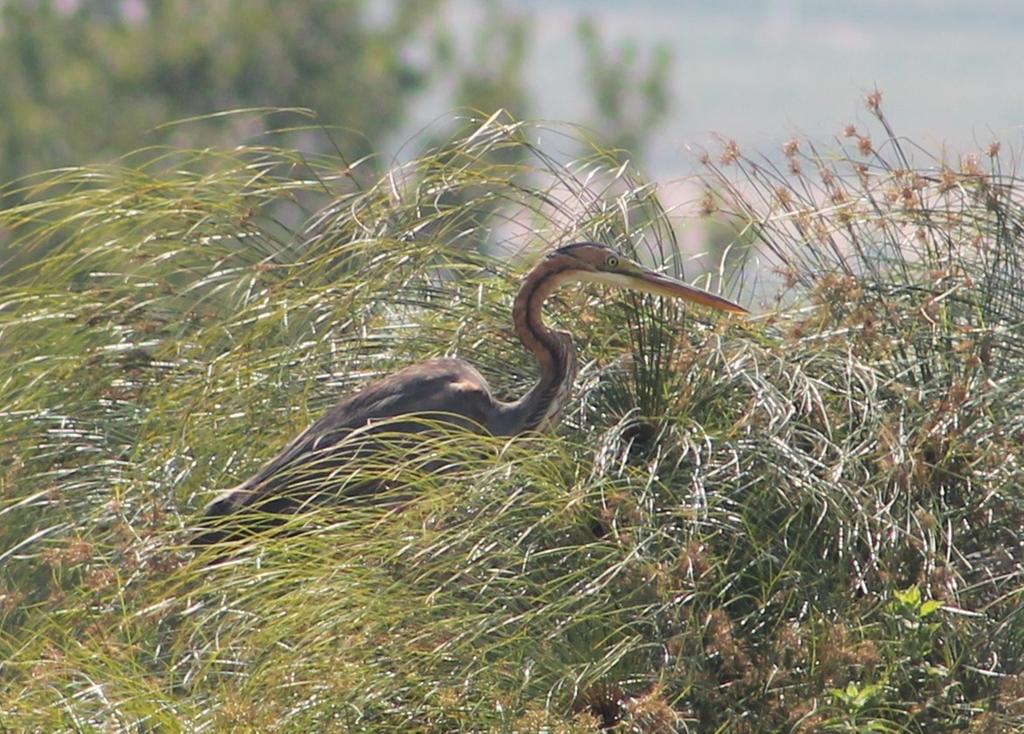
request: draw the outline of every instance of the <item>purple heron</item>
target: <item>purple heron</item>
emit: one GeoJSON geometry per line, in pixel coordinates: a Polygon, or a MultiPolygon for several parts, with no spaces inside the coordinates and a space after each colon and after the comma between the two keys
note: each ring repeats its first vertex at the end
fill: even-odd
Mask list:
{"type": "MultiPolygon", "coordinates": [[[[547,328],[540,315],[545,301],[558,288],[572,282],[592,282],[691,301],[715,309],[738,314],[748,313],[744,308],[722,297],[652,271],[600,244],[582,242],[557,248],[544,257],[526,277],[516,296],[512,311],[514,325],[524,347],[534,354],[539,364],[539,379],[520,399],[506,402],[494,398],[484,377],[471,365],[458,358],[442,358],[415,364],[343,398],[244,483],[221,493],[205,510],[200,533],[192,539],[194,544],[209,544],[234,535],[223,522],[244,512],[293,513],[309,498],[311,485],[323,484],[374,445],[363,441],[360,449],[342,448],[353,434],[372,435],[375,425],[387,426],[389,431],[414,433],[425,429],[414,417],[428,415],[449,424],[498,436],[514,436],[528,431],[548,431],[558,423],[577,372],[576,351],[570,334],[547,328]]],[[[372,494],[372,486],[355,489],[356,494],[372,494]]]]}

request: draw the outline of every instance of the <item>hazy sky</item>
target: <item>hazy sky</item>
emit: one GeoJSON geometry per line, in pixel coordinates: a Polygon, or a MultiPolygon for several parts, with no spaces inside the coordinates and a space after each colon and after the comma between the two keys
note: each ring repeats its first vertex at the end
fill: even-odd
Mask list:
{"type": "Polygon", "coordinates": [[[573,29],[578,18],[588,12],[608,39],[630,37],[644,43],[668,42],[674,54],[672,82],[676,110],[654,139],[648,153],[649,172],[659,178],[691,169],[687,145],[708,143],[711,130],[736,139],[744,149],[771,152],[796,132],[826,143],[848,122],[867,121],[862,97],[876,85],[884,93],[884,108],[897,131],[932,150],[969,151],[988,144],[994,137],[1019,150],[1024,119],[1024,2],[1009,0],[919,0],[838,2],[785,0],[739,2],[647,0],[641,2],[585,0],[510,0],[509,5],[530,15],[535,33],[529,69],[531,91],[537,96],[536,116],[577,121],[588,118],[587,97],[579,77],[581,66],[573,29]]]}

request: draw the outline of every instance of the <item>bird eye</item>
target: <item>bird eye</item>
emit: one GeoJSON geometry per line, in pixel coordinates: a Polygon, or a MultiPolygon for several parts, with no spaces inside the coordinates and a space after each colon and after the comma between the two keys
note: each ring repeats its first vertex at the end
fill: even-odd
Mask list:
{"type": "Polygon", "coordinates": [[[614,255],[609,255],[606,259],[605,265],[610,268],[614,268],[618,267],[619,263],[619,258],[614,255]]]}

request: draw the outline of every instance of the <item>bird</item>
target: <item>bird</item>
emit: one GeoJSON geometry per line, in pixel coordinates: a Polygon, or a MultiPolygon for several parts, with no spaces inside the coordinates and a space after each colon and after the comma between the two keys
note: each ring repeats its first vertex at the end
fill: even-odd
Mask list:
{"type": "MultiPolygon", "coordinates": [[[[576,349],[571,334],[549,328],[542,319],[542,307],[556,289],[575,282],[593,283],[681,299],[732,314],[747,314],[747,310],[730,300],[645,267],[605,245],[593,242],[578,242],[550,250],[525,277],[513,302],[512,319],[521,343],[538,360],[539,376],[531,388],[520,398],[505,402],[494,397],[483,374],[461,358],[440,358],[413,364],[338,401],[253,475],[235,487],[222,492],[206,506],[191,544],[200,547],[239,537],[239,523],[276,524],[267,518],[297,513],[315,496],[320,499],[322,487],[356,466],[380,448],[381,433],[410,436],[437,424],[422,420],[425,415],[452,427],[506,438],[530,432],[550,432],[560,421],[577,373],[576,349]]],[[[364,479],[344,489],[346,496],[372,495],[381,486],[364,479]]]]}

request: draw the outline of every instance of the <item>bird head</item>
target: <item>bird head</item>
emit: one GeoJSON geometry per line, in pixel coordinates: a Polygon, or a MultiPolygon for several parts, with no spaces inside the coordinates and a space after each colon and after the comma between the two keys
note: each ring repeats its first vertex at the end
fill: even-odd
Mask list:
{"type": "Polygon", "coordinates": [[[606,246],[597,243],[581,242],[561,247],[548,254],[549,259],[559,258],[565,265],[564,273],[566,281],[571,280],[597,283],[669,297],[682,299],[719,310],[739,314],[748,314],[747,310],[730,300],[649,269],[606,246]]]}

